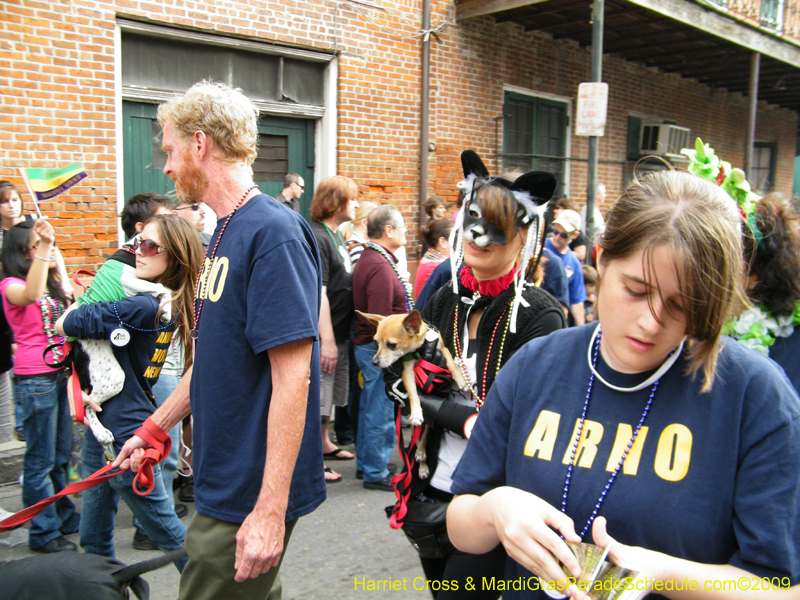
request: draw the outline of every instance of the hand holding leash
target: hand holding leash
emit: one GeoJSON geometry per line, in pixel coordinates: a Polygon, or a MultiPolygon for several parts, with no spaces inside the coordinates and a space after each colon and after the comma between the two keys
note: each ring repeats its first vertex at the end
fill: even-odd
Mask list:
{"type": "Polygon", "coordinates": [[[82,404],[91,408],[96,412],[102,412],[102,408],[98,404],[91,400],[90,396],[83,390],[78,385],[74,385],[77,378],[73,372],[68,379],[68,393],[70,414],[72,419],[80,423],[84,422],[82,414],[80,420],[78,417],[75,401],[75,396],[80,389],[82,404]]]}

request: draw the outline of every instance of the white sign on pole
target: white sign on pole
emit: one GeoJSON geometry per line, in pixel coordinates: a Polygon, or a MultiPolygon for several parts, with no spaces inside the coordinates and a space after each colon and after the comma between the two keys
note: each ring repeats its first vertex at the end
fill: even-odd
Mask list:
{"type": "Polygon", "coordinates": [[[608,98],[608,83],[581,83],[579,86],[575,135],[581,136],[603,136],[606,122],[608,98]]]}

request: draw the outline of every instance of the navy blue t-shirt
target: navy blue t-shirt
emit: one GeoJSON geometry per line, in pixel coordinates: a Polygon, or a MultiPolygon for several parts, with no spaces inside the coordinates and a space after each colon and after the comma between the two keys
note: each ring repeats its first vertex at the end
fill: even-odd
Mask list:
{"type": "MultiPolygon", "coordinates": [[[[199,513],[228,522],[241,523],[254,507],[262,485],[266,456],[266,443],[272,383],[268,350],[288,343],[309,338],[314,340],[304,433],[291,484],[286,520],[291,521],[312,511],[326,499],[320,431],[318,321],[321,287],[320,262],[314,235],[303,218],[264,194],[249,199],[230,219],[210,268],[207,258],[198,294],[203,300],[191,386],[191,402],[194,424],[195,505],[199,513]],[[211,271],[208,286],[202,285],[208,267],[211,271]]],[[[220,218],[209,248],[213,249],[226,218],[220,218]]]]}
{"type": "Polygon", "coordinates": [[[784,370],[797,391],[800,395],[800,327],[796,327],[792,335],[787,338],[777,338],[773,346],[769,348],[769,357],[781,366],[784,370]]]}
{"type": "Polygon", "coordinates": [[[550,248],[542,247],[542,257],[549,259],[544,264],[544,275],[541,287],[548,292],[565,307],[570,308],[568,281],[565,268],[562,262],[556,254],[550,248]]]}
{"type": "MultiPolygon", "coordinates": [[[[598,513],[608,519],[608,533],[618,541],[701,563],[730,564],[763,576],[789,576],[795,584],[800,576],[800,399],[783,373],[769,360],[725,337],[712,390],[701,394],[702,376],[687,376],[686,352],[661,379],[644,426],[598,513]]],[[[529,342],[502,369],[479,416],[466,451],[454,475],[453,493],[480,495],[504,484],[528,491],[560,509],[569,460],[590,379],[587,350],[595,323],[582,327],[558,331],[529,342]]],[[[595,379],[585,424],[586,441],[576,456],[566,509],[580,534],[631,437],[649,397],[650,388],[630,393],[616,392],[595,379]]],[[[631,388],[650,374],[626,375],[612,371],[599,356],[597,370],[614,385],[631,388]]],[[[507,579],[531,576],[528,571],[509,558],[505,575],[507,579]]],[[[545,598],[544,592],[506,592],[504,598],[545,598]]],[[[583,540],[591,543],[591,529],[583,540]]]]}
{"type": "MultiPolygon", "coordinates": [[[[151,331],[166,324],[155,321],[159,309],[158,300],[150,295],[142,294],[123,299],[116,302],[101,302],[89,305],[82,305],[68,314],[64,322],[65,334],[82,339],[109,340],[112,331],[120,327],[120,320],[131,335],[129,343],[123,347],[111,346],[115,357],[125,374],[125,384],[120,394],[107,400],[101,405],[102,411],[97,415],[100,421],[114,436],[117,450],[132,436],[141,425],[156,409],[151,387],[157,380],[170,346],[174,325],[160,331],[151,331]]],[[[87,429],[86,436],[93,441],[91,430],[87,429]]]]}

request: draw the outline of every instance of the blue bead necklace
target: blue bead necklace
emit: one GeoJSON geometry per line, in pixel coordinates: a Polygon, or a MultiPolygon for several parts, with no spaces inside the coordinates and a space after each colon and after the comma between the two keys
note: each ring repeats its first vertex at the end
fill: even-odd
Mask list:
{"type": "MultiPolygon", "coordinates": [[[[660,378],[654,383],[640,420],[615,469],[605,486],[598,499],[590,516],[580,534],[582,540],[597,516],[601,506],[624,464],[646,419],[659,384],[660,378]]],[[[588,410],[595,376],[595,372],[602,333],[598,326],[591,367],[591,373],[585,401],[570,458],[562,499],[561,511],[566,514],[568,496],[575,460],[588,410]]],[[[679,348],[675,348],[668,358],[668,363],[679,348]]]]}
{"type": "Polygon", "coordinates": [[[151,329],[141,329],[125,323],[121,319],[117,310],[117,301],[114,301],[113,306],[114,311],[118,321],[119,321],[120,327],[131,330],[139,332],[158,332],[167,329],[176,323],[174,317],[171,322],[163,326],[157,328],[151,329]]]}

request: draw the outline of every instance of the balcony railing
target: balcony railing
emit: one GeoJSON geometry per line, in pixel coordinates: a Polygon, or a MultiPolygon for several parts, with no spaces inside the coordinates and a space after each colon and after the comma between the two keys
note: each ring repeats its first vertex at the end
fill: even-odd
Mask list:
{"type": "Polygon", "coordinates": [[[754,25],[793,39],[800,42],[800,0],[706,0],[709,2],[725,9],[727,13],[754,25]]]}

